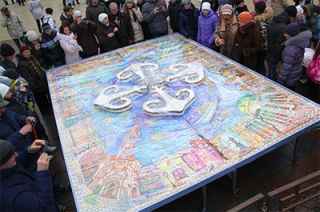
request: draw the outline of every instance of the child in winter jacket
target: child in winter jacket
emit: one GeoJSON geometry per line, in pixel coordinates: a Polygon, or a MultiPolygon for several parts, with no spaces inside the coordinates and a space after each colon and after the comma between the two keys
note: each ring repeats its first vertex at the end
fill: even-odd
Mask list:
{"type": "Polygon", "coordinates": [[[314,55],[309,65],[307,70],[307,74],[311,80],[310,85],[310,91],[311,91],[309,96],[310,98],[311,99],[318,103],[320,103],[320,93],[319,95],[320,87],[320,43],[318,42],[314,55]]]}
{"type": "Polygon", "coordinates": [[[298,23],[294,22],[286,26],[284,30],[284,36],[286,39],[285,44],[284,42],[285,47],[282,54],[283,65],[278,77],[278,83],[279,83],[293,90],[296,84],[300,79],[303,73],[303,71],[301,63],[303,59],[304,55],[304,49],[309,46],[309,41],[312,35],[312,32],[308,30],[300,32],[300,27],[298,23]]]}

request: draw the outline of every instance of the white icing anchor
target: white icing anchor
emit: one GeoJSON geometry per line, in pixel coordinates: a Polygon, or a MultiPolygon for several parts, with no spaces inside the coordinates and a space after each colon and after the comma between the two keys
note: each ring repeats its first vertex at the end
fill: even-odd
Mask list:
{"type": "Polygon", "coordinates": [[[180,64],[176,64],[169,67],[169,70],[172,71],[173,75],[168,76],[166,79],[166,80],[168,83],[172,82],[172,81],[180,78],[184,78],[185,82],[189,83],[190,84],[197,83],[203,80],[204,76],[204,67],[201,65],[203,64],[197,63],[186,64],[178,63],[180,64]]]}
{"type": "Polygon", "coordinates": [[[195,95],[193,91],[187,88],[181,89],[175,93],[175,97],[173,97],[166,92],[164,88],[165,87],[153,87],[151,92],[153,93],[157,93],[159,95],[160,99],[150,100],[146,102],[143,104],[143,108],[145,112],[151,115],[179,115],[183,114],[185,110],[194,101],[195,95]],[[188,95],[184,99],[180,99],[185,95],[188,95]],[[163,105],[165,106],[163,107],[159,107],[163,105]]]}
{"type": "Polygon", "coordinates": [[[120,90],[118,85],[113,85],[103,89],[100,93],[97,99],[95,100],[94,105],[109,110],[113,112],[120,112],[125,111],[130,109],[132,105],[131,99],[127,97],[131,95],[133,94],[137,94],[142,95],[143,91],[147,91],[147,87],[143,85],[141,86],[135,86],[133,87],[129,90],[120,91],[120,90]]]}
{"type": "Polygon", "coordinates": [[[145,76],[144,71],[153,72],[155,72],[160,67],[156,64],[150,63],[140,63],[136,64],[132,64],[128,67],[116,75],[119,80],[127,80],[131,78],[134,72],[139,78],[138,82],[139,81],[143,81],[145,80],[145,76]]]}

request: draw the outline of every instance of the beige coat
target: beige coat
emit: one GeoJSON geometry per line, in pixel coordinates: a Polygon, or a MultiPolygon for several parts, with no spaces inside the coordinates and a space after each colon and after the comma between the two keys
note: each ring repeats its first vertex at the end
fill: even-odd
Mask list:
{"type": "Polygon", "coordinates": [[[274,13],[273,15],[275,16],[284,11],[286,7],[290,6],[291,5],[295,5],[293,0],[272,0],[272,6],[271,4],[274,13]]]}
{"type": "Polygon", "coordinates": [[[18,39],[22,37],[23,36],[23,32],[27,32],[26,31],[24,24],[20,18],[20,17],[15,14],[16,13],[11,12],[10,17],[4,16],[2,16],[0,21],[2,26],[7,28],[8,33],[12,39],[18,39]]]}
{"type": "Polygon", "coordinates": [[[235,15],[233,15],[231,24],[229,25],[231,26],[227,26],[223,18],[219,18],[214,35],[214,39],[217,46],[219,46],[217,42],[218,39],[223,39],[225,43],[224,45],[220,46],[220,53],[230,58],[231,58],[231,55],[232,49],[234,45],[234,39],[238,29],[238,23],[235,15]]]}

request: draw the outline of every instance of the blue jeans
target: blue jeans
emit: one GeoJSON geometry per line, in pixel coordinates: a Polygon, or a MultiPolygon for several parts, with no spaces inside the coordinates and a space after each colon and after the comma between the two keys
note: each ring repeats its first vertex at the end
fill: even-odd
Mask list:
{"type": "Polygon", "coordinates": [[[269,71],[268,78],[275,81],[276,79],[276,70],[277,64],[274,64],[268,61],[268,62],[269,71]]]}

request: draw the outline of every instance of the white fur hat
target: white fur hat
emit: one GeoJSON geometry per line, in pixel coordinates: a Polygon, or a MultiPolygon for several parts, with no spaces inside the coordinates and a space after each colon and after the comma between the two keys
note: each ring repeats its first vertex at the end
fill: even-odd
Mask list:
{"type": "Polygon", "coordinates": [[[26,35],[29,42],[30,42],[34,41],[39,40],[39,36],[35,31],[31,30],[27,32],[26,35]]]}
{"type": "Polygon", "coordinates": [[[211,6],[209,2],[204,2],[202,5],[202,10],[210,10],[211,8],[211,6]]]}
{"type": "Polygon", "coordinates": [[[101,13],[98,17],[99,22],[101,22],[101,24],[103,20],[109,16],[105,13],[101,13]]]}

